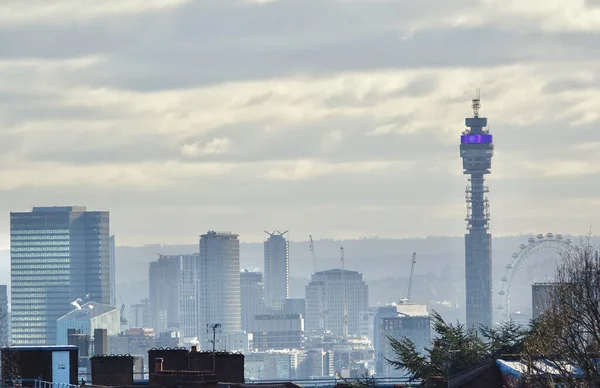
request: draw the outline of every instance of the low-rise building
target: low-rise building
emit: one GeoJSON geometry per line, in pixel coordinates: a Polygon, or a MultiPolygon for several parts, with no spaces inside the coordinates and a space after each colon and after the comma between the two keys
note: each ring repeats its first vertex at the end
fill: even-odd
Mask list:
{"type": "Polygon", "coordinates": [[[380,308],[375,318],[375,355],[376,371],[377,375],[388,376],[404,376],[406,371],[396,370],[385,360],[394,358],[395,354],[391,346],[389,338],[400,339],[405,337],[409,339],[414,343],[417,350],[424,352],[425,348],[430,345],[431,337],[431,326],[429,313],[428,313],[425,305],[402,304],[387,306],[380,308]]]}
{"type": "Polygon", "coordinates": [[[80,305],[74,302],[76,308],[70,312],[64,315],[57,320],[57,345],[68,345],[68,329],[77,329],[81,331],[81,334],[85,334],[92,338],[96,329],[106,329],[108,336],[120,334],[121,317],[119,308],[103,304],[90,301],[80,305]]]}
{"type": "Polygon", "coordinates": [[[256,315],[253,325],[253,345],[255,350],[267,350],[272,349],[276,350],[291,349],[302,349],[304,329],[304,318],[299,314],[283,314],[281,315],[256,315]]]}

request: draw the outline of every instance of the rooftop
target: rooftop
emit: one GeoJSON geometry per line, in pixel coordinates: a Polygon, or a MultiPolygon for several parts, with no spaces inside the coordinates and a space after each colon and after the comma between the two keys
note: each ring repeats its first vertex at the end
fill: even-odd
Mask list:
{"type": "Polygon", "coordinates": [[[59,320],[91,319],[108,313],[116,310],[119,311],[119,309],[115,307],[108,305],[89,301],[82,305],[78,305],[78,300],[72,303],[76,308],[58,319],[59,320]]]}

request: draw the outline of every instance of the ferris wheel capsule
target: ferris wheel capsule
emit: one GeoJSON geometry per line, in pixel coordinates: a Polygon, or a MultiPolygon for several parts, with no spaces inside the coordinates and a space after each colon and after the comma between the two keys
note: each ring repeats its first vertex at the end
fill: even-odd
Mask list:
{"type": "Polygon", "coordinates": [[[542,238],[543,240],[544,236],[543,234],[539,234],[538,233],[537,238],[541,240],[542,238]]]}
{"type": "Polygon", "coordinates": [[[556,237],[556,239],[561,240],[563,238],[562,234],[557,234],[556,237]]]}
{"type": "Polygon", "coordinates": [[[505,276],[504,275],[501,279],[501,281],[506,282],[508,281],[508,278],[505,276]]]}
{"type": "Polygon", "coordinates": [[[526,245],[524,244],[522,244],[518,247],[522,250],[526,248],[526,245]]]}
{"type": "Polygon", "coordinates": [[[531,236],[528,240],[529,243],[534,243],[535,241],[536,240],[532,237],[531,236]]]}
{"type": "Polygon", "coordinates": [[[506,294],[504,290],[502,290],[498,292],[498,295],[502,296],[506,294]]]}
{"type": "Polygon", "coordinates": [[[504,306],[500,305],[498,305],[497,308],[499,310],[503,310],[504,308],[504,306]]]}
{"type": "Polygon", "coordinates": [[[519,254],[518,253],[514,253],[513,252],[512,257],[516,259],[517,257],[518,259],[519,254]]]}
{"type": "Polygon", "coordinates": [[[506,269],[512,269],[513,268],[513,264],[508,264],[507,266],[506,264],[506,269]]]}
{"type": "Polygon", "coordinates": [[[553,233],[549,232],[551,233],[547,233],[546,237],[549,238],[553,238],[554,237],[553,233]]]}

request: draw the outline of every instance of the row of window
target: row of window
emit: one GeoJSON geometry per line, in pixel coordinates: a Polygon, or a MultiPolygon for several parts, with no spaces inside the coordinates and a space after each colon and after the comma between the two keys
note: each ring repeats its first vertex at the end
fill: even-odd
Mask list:
{"type": "Polygon", "coordinates": [[[65,275],[69,275],[70,271],[69,270],[61,269],[57,269],[53,270],[31,270],[27,271],[27,270],[22,271],[16,270],[11,271],[11,277],[14,277],[20,275],[32,276],[65,275]]]}
{"type": "Polygon", "coordinates": [[[26,240],[11,241],[11,247],[20,246],[69,246],[71,242],[67,239],[68,240],[62,240],[40,241],[24,241],[26,240]]]}
{"type": "Polygon", "coordinates": [[[30,277],[25,277],[22,279],[12,279],[12,283],[13,285],[17,283],[21,286],[28,287],[40,287],[59,286],[63,285],[66,286],[70,286],[69,277],[65,277],[60,279],[52,279],[56,281],[45,280],[42,282],[38,281],[34,282],[24,281],[26,280],[30,280],[30,277]]]}
{"type": "Polygon", "coordinates": [[[67,234],[69,233],[69,229],[32,229],[28,230],[23,229],[19,230],[11,230],[11,235],[20,235],[41,234],[67,234]]]}
{"type": "Polygon", "coordinates": [[[58,269],[70,270],[71,266],[67,263],[61,263],[59,264],[51,264],[29,265],[23,265],[13,266],[12,271],[21,270],[34,270],[47,269],[51,269],[60,270],[58,269]]]}
{"type": "Polygon", "coordinates": [[[33,253],[11,253],[11,258],[34,258],[41,257],[39,258],[52,257],[68,257],[70,253],[35,253],[31,252],[33,253]]]}

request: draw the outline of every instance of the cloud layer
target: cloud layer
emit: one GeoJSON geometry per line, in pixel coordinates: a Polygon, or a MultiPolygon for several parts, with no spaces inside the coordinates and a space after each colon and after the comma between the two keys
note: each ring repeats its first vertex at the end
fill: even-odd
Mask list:
{"type": "Polygon", "coordinates": [[[198,234],[209,229],[238,231],[246,241],[261,239],[260,230],[276,228],[290,229],[295,240],[310,234],[326,237],[461,235],[464,227],[466,177],[462,175],[457,143],[476,88],[482,88],[483,109],[495,136],[496,152],[489,181],[493,232],[498,235],[526,232],[584,233],[600,215],[599,159],[600,62],[597,58],[600,30],[600,2],[592,1],[532,0],[524,3],[495,0],[423,0],[416,2],[361,0],[187,1],[183,0],[55,1],[31,1],[0,8],[0,209],[5,215],[4,236],[8,236],[8,211],[27,209],[30,205],[79,204],[112,211],[112,228],[123,244],[194,242],[198,234]]]}

